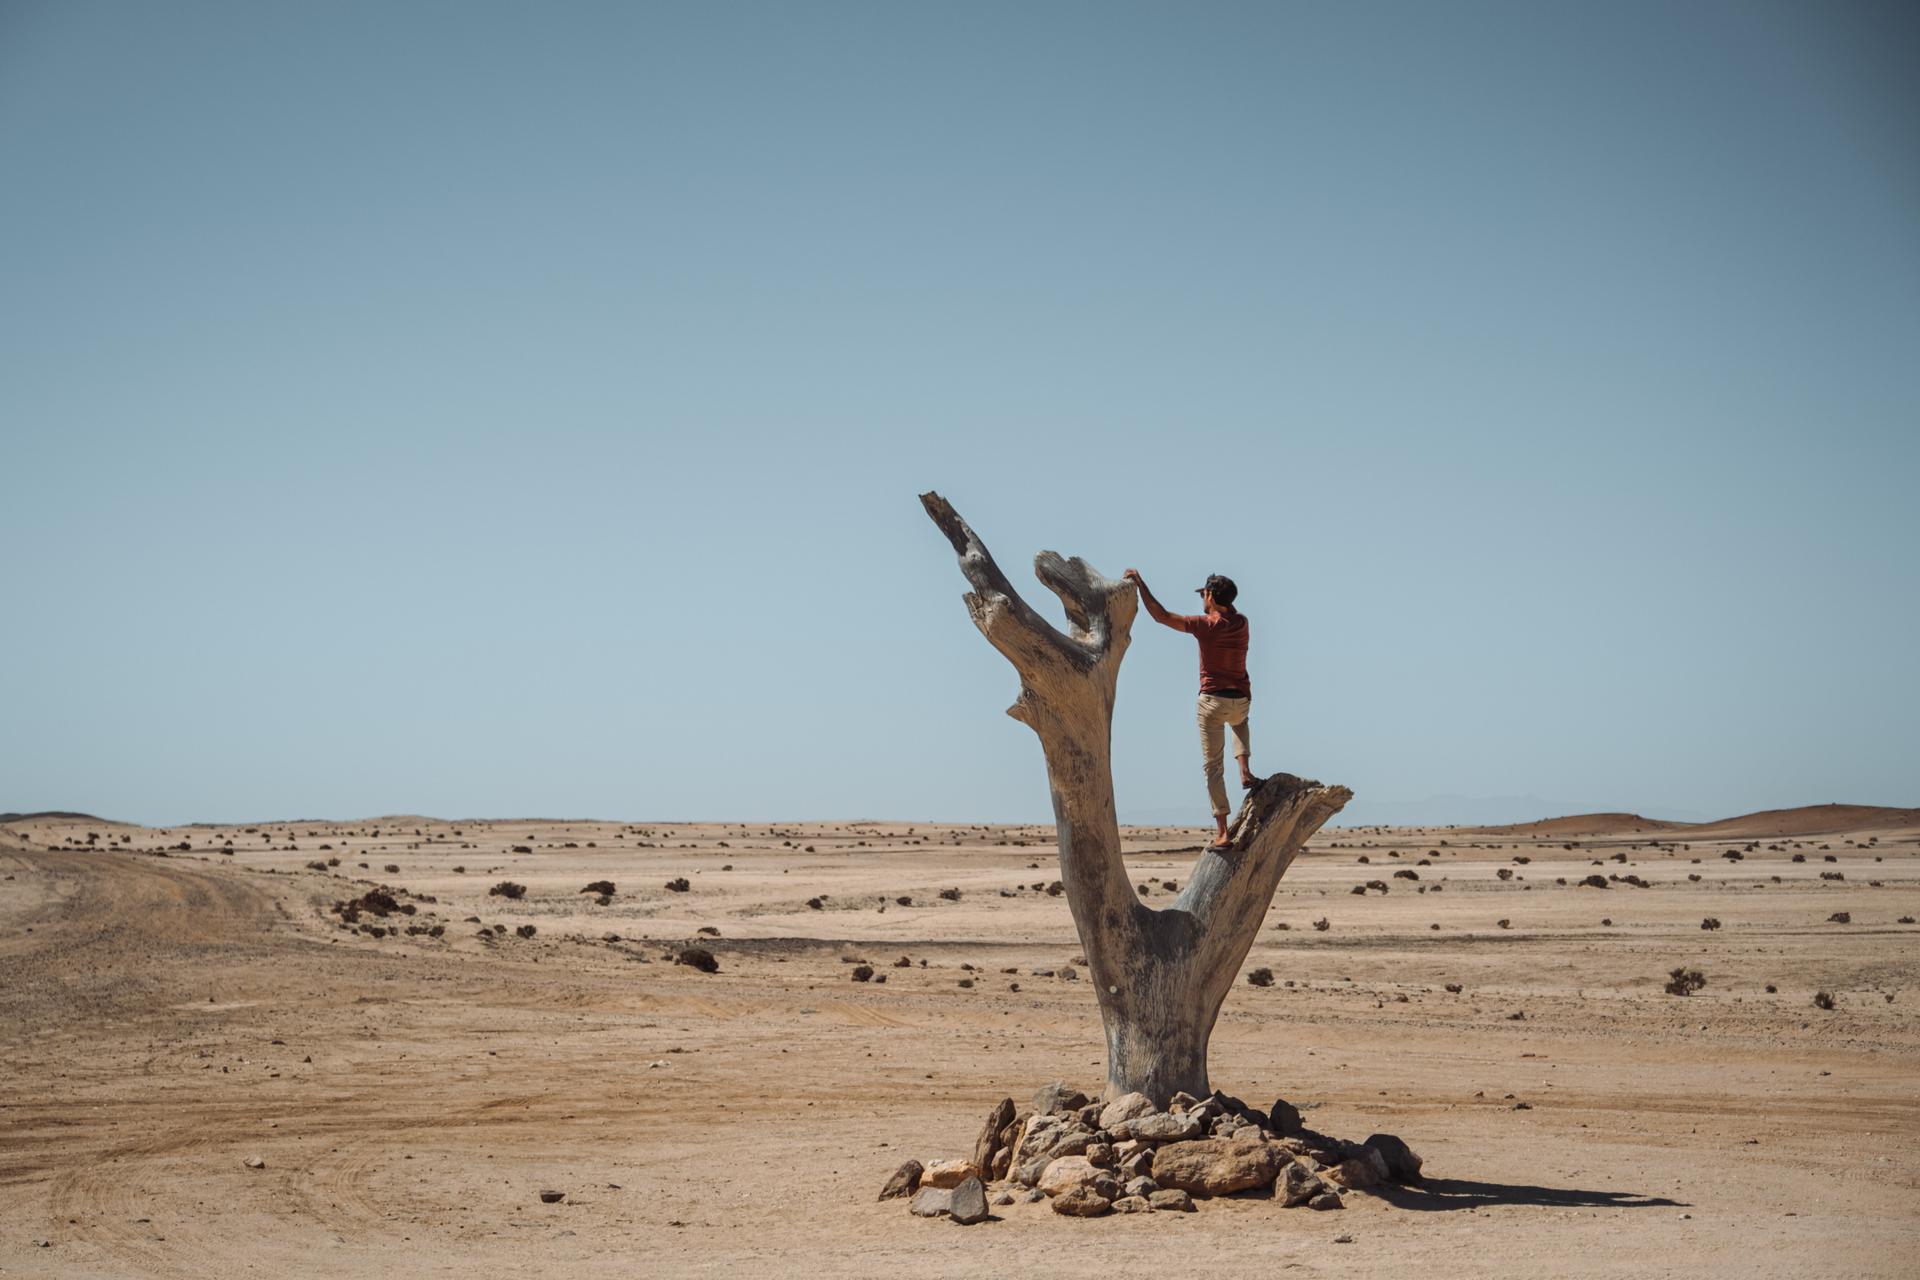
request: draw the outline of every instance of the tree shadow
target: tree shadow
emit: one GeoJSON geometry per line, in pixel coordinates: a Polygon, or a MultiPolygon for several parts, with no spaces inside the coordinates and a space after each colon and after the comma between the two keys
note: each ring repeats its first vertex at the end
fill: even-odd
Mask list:
{"type": "Polygon", "coordinates": [[[1429,1177],[1416,1184],[1384,1184],[1369,1191],[1400,1209],[1424,1211],[1468,1210],[1495,1205],[1525,1205],[1568,1208],[1624,1208],[1691,1207],[1688,1202],[1633,1193],[1484,1182],[1466,1179],[1429,1177]]]}

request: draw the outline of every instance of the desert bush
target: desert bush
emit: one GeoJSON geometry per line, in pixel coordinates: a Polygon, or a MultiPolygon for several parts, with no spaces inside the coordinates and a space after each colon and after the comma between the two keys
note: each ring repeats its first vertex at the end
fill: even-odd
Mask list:
{"type": "Polygon", "coordinates": [[[1812,1001],[1815,1007],[1824,1010],[1831,1010],[1835,1008],[1835,1000],[1832,994],[1823,990],[1815,993],[1812,1001]]]}
{"type": "Polygon", "coordinates": [[[579,892],[604,896],[611,895],[617,891],[614,882],[603,880],[599,880],[590,883],[581,889],[579,892]]]}
{"type": "Polygon", "coordinates": [[[525,896],[526,886],[515,882],[503,880],[497,883],[488,890],[488,896],[500,896],[513,900],[517,900],[525,896]]]}
{"type": "Polygon", "coordinates": [[[1272,970],[1266,967],[1260,967],[1247,974],[1249,984],[1259,987],[1270,987],[1274,981],[1274,976],[1272,970]]]}
{"type": "Polygon", "coordinates": [[[690,891],[690,883],[685,877],[678,877],[667,882],[664,887],[670,891],[683,893],[690,891]]]}
{"type": "Polygon", "coordinates": [[[1666,993],[1677,996],[1689,996],[1706,985],[1706,978],[1700,970],[1676,967],[1670,971],[1669,979],[1665,986],[1666,993]]]}
{"type": "Polygon", "coordinates": [[[852,981],[864,983],[870,981],[874,975],[874,970],[870,965],[861,964],[856,966],[851,970],[850,977],[852,981]]]}

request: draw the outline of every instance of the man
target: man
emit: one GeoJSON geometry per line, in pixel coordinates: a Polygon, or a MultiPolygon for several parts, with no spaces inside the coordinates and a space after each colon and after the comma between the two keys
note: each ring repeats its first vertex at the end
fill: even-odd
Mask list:
{"type": "Polygon", "coordinates": [[[1197,616],[1173,615],[1159,604],[1136,569],[1128,568],[1123,576],[1136,586],[1150,616],[1163,625],[1195,636],[1199,645],[1201,681],[1197,712],[1206,778],[1217,832],[1212,848],[1223,849],[1231,846],[1227,834],[1229,809],[1222,760],[1223,728],[1232,727],[1243,789],[1250,789],[1259,781],[1250,770],[1250,734],[1247,720],[1250,703],[1250,683],[1246,670],[1249,630],[1247,619],[1236,610],[1237,586],[1224,575],[1212,574],[1198,590],[1206,613],[1197,616]]]}

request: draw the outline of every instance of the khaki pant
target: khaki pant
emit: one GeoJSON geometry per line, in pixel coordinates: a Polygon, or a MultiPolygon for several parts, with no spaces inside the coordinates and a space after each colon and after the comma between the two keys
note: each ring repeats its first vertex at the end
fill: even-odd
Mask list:
{"type": "Polygon", "coordinates": [[[1207,785],[1214,815],[1224,815],[1230,812],[1224,779],[1223,752],[1223,727],[1231,726],[1236,743],[1235,757],[1244,762],[1250,755],[1250,732],[1247,719],[1251,698],[1217,697],[1203,694],[1198,698],[1197,711],[1207,785]]]}

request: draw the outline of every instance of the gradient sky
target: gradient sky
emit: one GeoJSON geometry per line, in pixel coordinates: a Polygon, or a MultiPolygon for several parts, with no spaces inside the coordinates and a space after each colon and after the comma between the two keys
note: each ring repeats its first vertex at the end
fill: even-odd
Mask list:
{"type": "MultiPolygon", "coordinates": [[[[1068,4],[4,3],[0,3],[0,809],[72,808],[146,822],[383,814],[1025,820],[1051,815],[1038,744],[1003,712],[1017,681],[965,617],[960,572],[914,495],[946,493],[1020,581],[1043,546],[1142,573],[1175,609],[1209,571],[1234,575],[1253,626],[1255,764],[1352,785],[1350,819],[1448,817],[1445,795],[1689,817],[1827,801],[1920,805],[1920,18],[1907,4],[1068,4]]],[[[1203,822],[1191,640],[1141,621],[1123,673],[1114,744],[1123,817],[1203,822]]]]}

